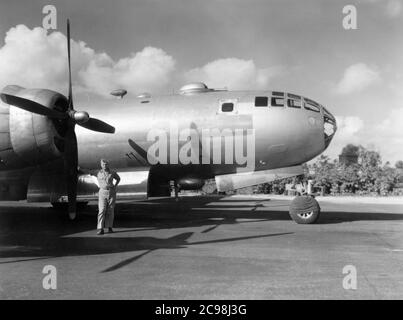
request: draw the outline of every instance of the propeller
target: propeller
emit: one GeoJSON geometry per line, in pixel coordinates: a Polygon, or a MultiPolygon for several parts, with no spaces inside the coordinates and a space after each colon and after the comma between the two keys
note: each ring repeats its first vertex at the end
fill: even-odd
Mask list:
{"type": "Polygon", "coordinates": [[[105,122],[95,118],[91,118],[87,112],[83,111],[78,111],[74,110],[72,87],[71,65],[70,32],[70,23],[67,19],[67,39],[68,73],[68,102],[66,111],[61,111],[54,109],[50,109],[43,105],[34,101],[18,95],[18,92],[13,89],[3,91],[0,95],[1,100],[6,103],[15,106],[32,113],[41,115],[52,119],[65,120],[67,124],[67,130],[64,138],[65,142],[64,159],[64,173],[66,181],[68,201],[68,210],[70,219],[75,219],[76,215],[77,182],[78,180],[78,159],[77,138],[75,132],[75,126],[76,124],[90,130],[103,133],[115,133],[115,128],[105,122]]]}
{"type": "MultiPolygon", "coordinates": [[[[67,189],[68,203],[68,213],[71,220],[75,219],[76,215],[77,190],[78,176],[78,155],[77,140],[75,132],[75,121],[70,121],[68,127],[65,137],[66,141],[65,145],[64,166],[67,189]]],[[[68,18],[67,23],[67,42],[68,64],[68,106],[67,113],[75,120],[74,116],[74,112],[72,90],[71,64],[70,35],[70,23],[68,18]]]]}
{"type": "Polygon", "coordinates": [[[34,101],[17,96],[6,93],[4,91],[0,94],[2,101],[10,105],[16,106],[26,111],[56,119],[67,119],[68,117],[67,113],[60,112],[56,110],[50,109],[34,101]]]}

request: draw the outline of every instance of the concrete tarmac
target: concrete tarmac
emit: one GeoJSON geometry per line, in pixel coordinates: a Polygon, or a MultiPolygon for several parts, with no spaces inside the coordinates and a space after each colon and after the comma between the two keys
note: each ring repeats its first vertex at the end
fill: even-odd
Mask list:
{"type": "Polygon", "coordinates": [[[403,205],[398,203],[361,203],[354,201],[333,202],[320,199],[322,213],[317,225],[298,225],[289,218],[288,211],[289,199],[250,196],[216,197],[182,197],[179,202],[169,199],[118,203],[115,223],[115,233],[96,236],[96,203],[92,204],[73,222],[47,205],[18,202],[0,202],[0,299],[403,299],[403,205]],[[44,290],[42,269],[49,264],[57,268],[57,290],[44,290]],[[356,270],[357,289],[343,289],[343,278],[355,276],[351,270],[356,270]]]}

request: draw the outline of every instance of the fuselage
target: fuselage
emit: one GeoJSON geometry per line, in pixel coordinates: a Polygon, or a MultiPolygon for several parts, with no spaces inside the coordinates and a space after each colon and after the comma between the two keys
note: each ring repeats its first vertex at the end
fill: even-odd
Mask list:
{"type": "MultiPolygon", "coordinates": [[[[131,140],[147,152],[156,141],[155,135],[150,135],[151,131],[159,130],[167,134],[168,147],[166,164],[171,165],[182,164],[170,151],[175,141],[177,142],[177,154],[187,141],[179,136],[188,129],[195,131],[202,137],[202,130],[219,131],[222,137],[221,152],[221,165],[212,162],[214,149],[211,142],[210,163],[215,175],[234,172],[245,166],[234,158],[231,166],[225,160],[225,133],[233,133],[236,141],[235,132],[243,131],[243,141],[244,155],[247,151],[247,135],[254,135],[253,170],[264,170],[301,164],[313,158],[322,152],[328,144],[324,131],[325,110],[320,104],[304,107],[304,98],[293,95],[289,98],[287,93],[276,93],[284,96],[273,96],[273,91],[208,91],[208,92],[150,97],[116,99],[105,101],[105,105],[98,105],[96,109],[92,110],[92,114],[105,119],[116,128],[116,133],[112,135],[96,133],[82,129],[77,129],[79,156],[79,163],[81,167],[92,168],[97,167],[100,158],[108,158],[113,167],[123,169],[144,165],[138,155],[129,142],[131,140]],[[291,105],[287,100],[292,100],[291,105]],[[178,137],[174,136],[177,131],[178,137]]],[[[192,164],[196,165],[208,164],[201,161],[192,164]]]]}
{"type": "MultiPolygon", "coordinates": [[[[129,94],[122,99],[109,98],[99,101],[92,106],[85,106],[92,116],[106,121],[117,129],[114,134],[99,133],[76,126],[79,171],[85,195],[94,194],[96,187],[87,175],[88,171],[99,168],[99,159],[107,159],[114,169],[125,174],[121,182],[126,184],[129,193],[139,187],[148,189],[148,194],[166,194],[167,182],[174,180],[184,187],[198,188],[205,179],[249,172],[260,172],[260,176],[268,174],[273,169],[297,166],[313,158],[323,152],[329,144],[336,130],[336,119],[320,104],[308,98],[284,92],[262,91],[230,91],[209,89],[202,84],[196,88],[176,94],[161,96],[141,95],[135,98],[129,94]],[[165,191],[158,191],[161,186],[165,191]]],[[[58,188],[64,174],[65,122],[52,119],[0,102],[0,199],[24,199],[28,191],[28,199],[59,199],[64,192],[58,188]]],[[[44,89],[22,90],[29,99],[42,103],[50,109],[65,105],[66,98],[55,92],[44,89]]]]}

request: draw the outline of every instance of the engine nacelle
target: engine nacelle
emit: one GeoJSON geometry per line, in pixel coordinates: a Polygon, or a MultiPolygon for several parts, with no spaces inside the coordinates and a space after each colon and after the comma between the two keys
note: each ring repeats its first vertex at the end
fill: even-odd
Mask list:
{"type": "MultiPolygon", "coordinates": [[[[41,115],[35,114],[0,102],[0,164],[3,168],[10,169],[36,165],[48,162],[61,156],[63,151],[61,142],[65,130],[63,122],[58,120],[53,120],[41,115]]],[[[56,92],[45,89],[27,89],[17,86],[8,86],[3,89],[3,93],[15,94],[23,98],[34,101],[51,109],[57,109],[63,112],[67,107],[67,98],[56,92]]]]}
{"type": "MultiPolygon", "coordinates": [[[[30,177],[27,190],[27,198],[28,202],[49,202],[53,203],[60,202],[68,202],[67,191],[65,181],[65,177],[63,173],[63,161],[60,159],[46,164],[37,168],[30,177]]],[[[127,198],[132,199],[147,199],[147,194],[148,184],[149,168],[136,168],[136,170],[118,172],[121,180],[117,190],[117,196],[119,200],[127,198]]],[[[79,174],[77,188],[77,201],[87,202],[98,198],[99,185],[96,176],[97,171],[95,170],[92,175],[88,174],[79,174]]]]}

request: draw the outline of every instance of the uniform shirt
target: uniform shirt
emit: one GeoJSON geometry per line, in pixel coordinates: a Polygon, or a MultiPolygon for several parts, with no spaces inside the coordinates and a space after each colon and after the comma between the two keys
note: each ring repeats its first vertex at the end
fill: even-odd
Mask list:
{"type": "Polygon", "coordinates": [[[114,189],[115,187],[113,181],[113,179],[119,179],[119,177],[116,172],[115,172],[111,170],[110,171],[100,170],[97,175],[98,182],[99,186],[100,189],[107,190],[114,189]]]}

